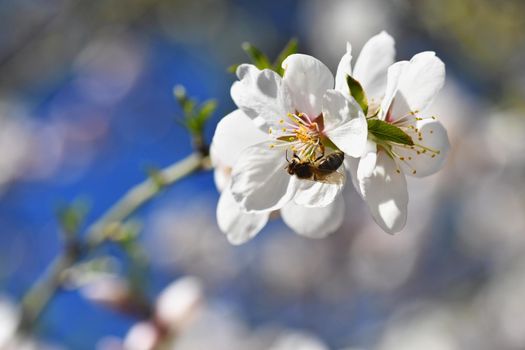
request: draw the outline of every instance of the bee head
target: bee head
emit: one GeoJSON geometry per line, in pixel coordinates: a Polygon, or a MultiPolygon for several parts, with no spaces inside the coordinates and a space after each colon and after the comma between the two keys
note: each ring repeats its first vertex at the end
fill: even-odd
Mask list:
{"type": "Polygon", "coordinates": [[[301,159],[294,153],[293,157],[290,161],[287,156],[286,159],[288,162],[287,170],[288,174],[292,175],[296,175],[298,177],[302,179],[310,178],[312,175],[312,171],[308,162],[301,161],[301,159]]]}

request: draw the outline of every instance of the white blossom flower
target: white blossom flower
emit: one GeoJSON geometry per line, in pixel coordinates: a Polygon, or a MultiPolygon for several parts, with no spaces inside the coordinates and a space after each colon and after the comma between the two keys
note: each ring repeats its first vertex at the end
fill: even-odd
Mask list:
{"type": "Polygon", "coordinates": [[[17,331],[22,316],[20,308],[15,304],[13,303],[11,299],[1,294],[0,295],[0,350],[34,350],[38,349],[47,350],[58,350],[63,348],[37,340],[26,334],[17,331]]]}
{"type": "Polygon", "coordinates": [[[240,80],[234,83],[231,90],[231,95],[237,106],[261,128],[267,135],[266,141],[249,147],[242,151],[232,170],[231,192],[235,200],[248,212],[258,212],[279,209],[292,200],[301,205],[312,207],[322,207],[332,203],[344,184],[344,179],[331,183],[319,181],[305,181],[289,174],[284,169],[287,164],[287,152],[303,161],[314,161],[324,154],[329,145],[327,138],[348,156],[359,156],[364,148],[366,136],[366,123],[363,114],[352,100],[334,90],[334,79],[328,68],[321,62],[311,56],[295,54],[284,60],[283,65],[285,72],[283,78],[271,70],[260,70],[252,65],[241,65],[236,72],[240,80]]]}
{"type": "Polygon", "coordinates": [[[18,325],[20,321],[20,312],[12,302],[8,299],[2,295],[0,295],[0,349],[6,348],[15,336],[18,325]]]}
{"type": "Polygon", "coordinates": [[[358,105],[352,99],[333,89],[334,77],[324,64],[311,56],[294,54],[283,61],[284,77],[268,69],[260,70],[252,65],[241,65],[236,72],[240,80],[232,85],[231,94],[239,109],[227,116],[219,123],[212,143],[211,154],[216,168],[215,177],[218,188],[225,187],[218,204],[217,213],[219,226],[227,235],[230,242],[240,244],[250,239],[264,227],[271,212],[280,209],[285,223],[298,233],[312,237],[322,237],[338,228],[343,219],[344,203],[340,195],[345,179],[343,166],[328,180],[314,178],[300,178],[289,170],[289,160],[312,163],[338,149],[351,156],[357,156],[362,153],[366,143],[366,120],[358,105]]]}
{"type": "Polygon", "coordinates": [[[392,64],[394,57],[394,41],[387,33],[382,32],[369,40],[363,48],[352,73],[351,64],[351,49],[349,45],[339,65],[336,85],[339,90],[349,92],[344,80],[346,73],[361,83],[369,101],[368,110],[369,135],[366,150],[360,159],[348,159],[348,165],[356,188],[366,202],[376,222],[387,232],[392,233],[400,231],[405,225],[407,212],[408,196],[405,174],[412,176],[421,177],[433,174],[441,168],[449,148],[448,136],[445,129],[435,116],[427,117],[423,114],[443,85],[445,73],[444,64],[433,52],[424,52],[416,55],[409,61],[403,61],[392,64]]]}
{"type": "Polygon", "coordinates": [[[203,297],[203,288],[202,283],[197,277],[187,276],[178,279],[166,287],[157,298],[155,306],[155,315],[157,322],[162,324],[167,328],[175,332],[180,330],[192,320],[196,313],[198,313],[203,297]]]}
{"type": "MultiPolygon", "coordinates": [[[[222,119],[217,126],[210,149],[211,158],[215,169],[214,176],[217,188],[222,191],[217,208],[217,219],[219,227],[227,236],[231,244],[242,244],[255,236],[266,224],[272,211],[253,212],[248,214],[234,199],[230,189],[231,171],[242,150],[266,140],[267,134],[261,131],[251,119],[247,117],[245,113],[240,110],[236,110],[222,119]]],[[[284,205],[280,212],[284,222],[296,233],[313,238],[321,238],[334,231],[340,226],[343,220],[345,207],[343,197],[339,194],[334,201],[325,207],[311,208],[296,204],[292,200],[284,205]]]]}

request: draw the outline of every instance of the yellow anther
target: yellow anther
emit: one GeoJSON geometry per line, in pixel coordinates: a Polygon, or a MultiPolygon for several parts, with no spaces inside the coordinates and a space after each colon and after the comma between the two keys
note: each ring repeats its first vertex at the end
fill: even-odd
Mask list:
{"type": "Polygon", "coordinates": [[[413,169],[412,174],[416,174],[416,170],[414,170],[413,169]]]}

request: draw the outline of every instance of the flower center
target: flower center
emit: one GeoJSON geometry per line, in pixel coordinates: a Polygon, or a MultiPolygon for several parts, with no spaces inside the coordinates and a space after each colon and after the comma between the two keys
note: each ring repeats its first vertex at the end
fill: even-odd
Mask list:
{"type": "Polygon", "coordinates": [[[313,161],[324,154],[324,146],[322,143],[322,115],[313,120],[304,113],[287,113],[287,119],[279,119],[279,129],[269,128],[268,132],[277,142],[269,147],[283,146],[290,150],[301,159],[313,161]]]}

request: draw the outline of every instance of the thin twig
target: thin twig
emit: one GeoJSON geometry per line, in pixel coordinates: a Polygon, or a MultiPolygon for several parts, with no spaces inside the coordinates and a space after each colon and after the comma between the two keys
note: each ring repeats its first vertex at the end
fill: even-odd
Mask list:
{"type": "Polygon", "coordinates": [[[160,171],[155,178],[149,178],[132,188],[119,200],[100,218],[87,228],[85,238],[85,243],[75,242],[67,244],[62,254],[54,260],[41,278],[31,287],[22,300],[22,320],[20,324],[20,329],[30,329],[37,320],[61,286],[64,271],[109,239],[114,232],[119,228],[120,224],[145,204],[154,198],[162,189],[175,183],[185,177],[207,167],[209,162],[209,158],[198,153],[194,153],[182,160],[160,171]]]}

